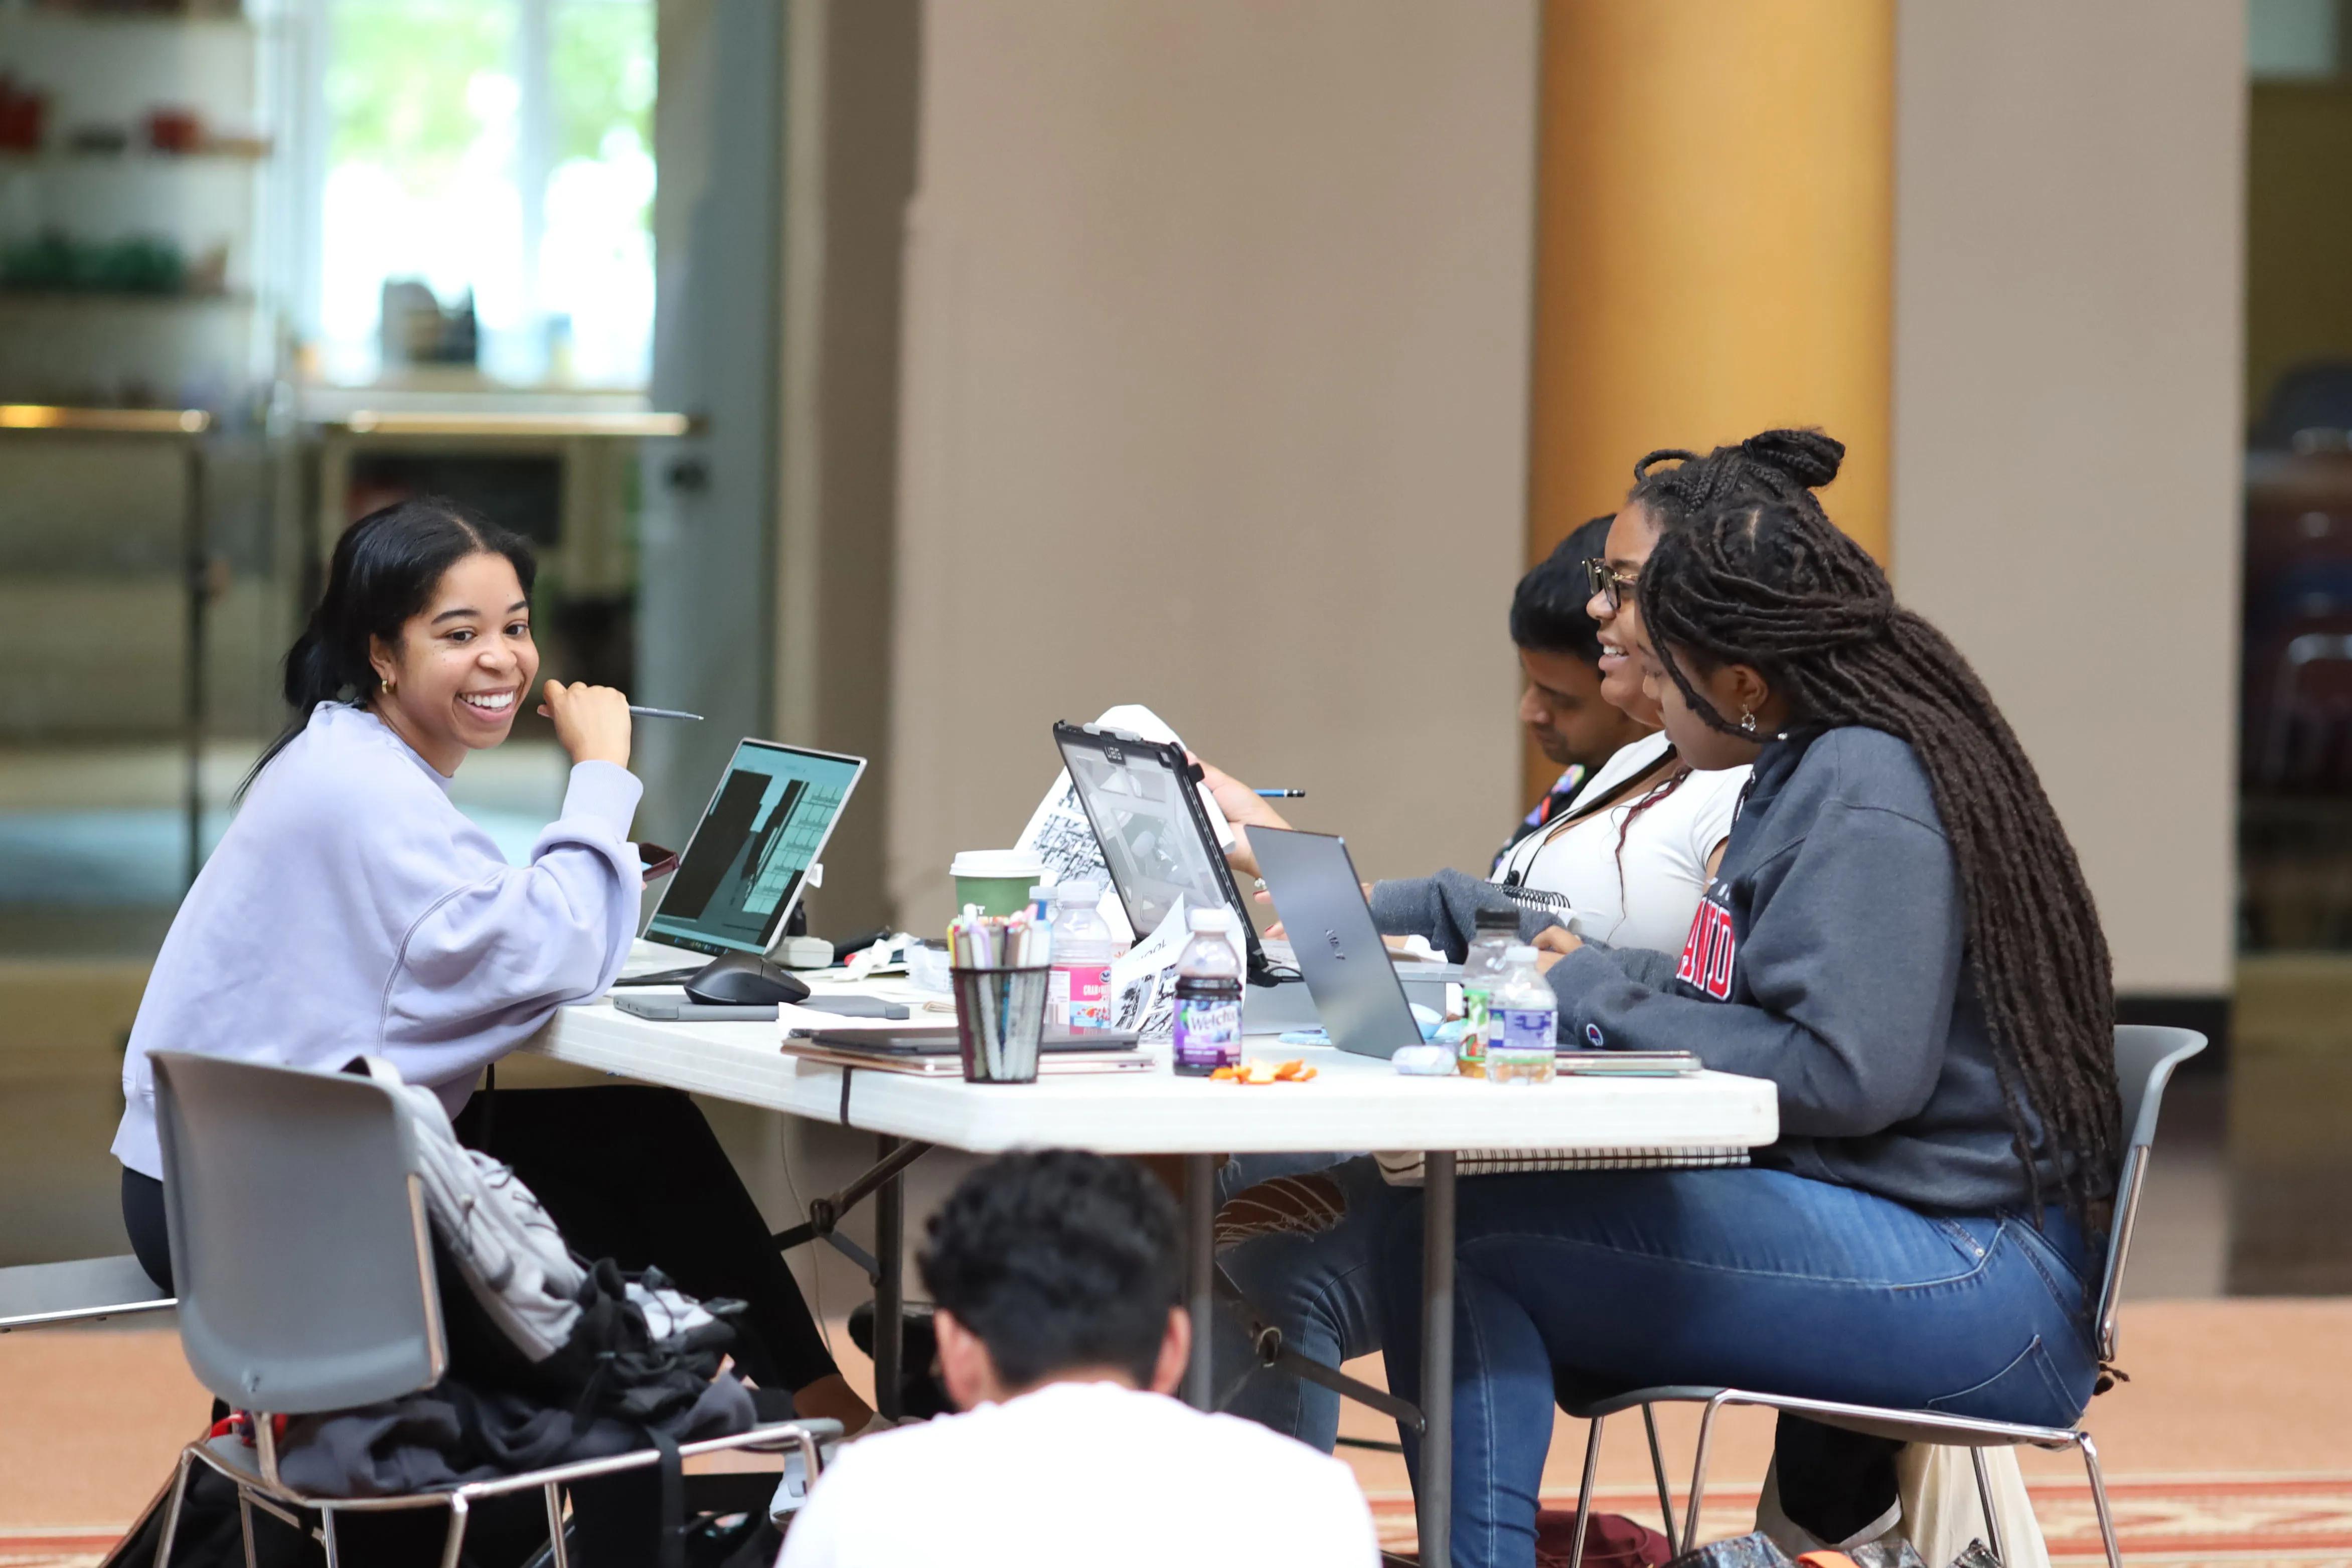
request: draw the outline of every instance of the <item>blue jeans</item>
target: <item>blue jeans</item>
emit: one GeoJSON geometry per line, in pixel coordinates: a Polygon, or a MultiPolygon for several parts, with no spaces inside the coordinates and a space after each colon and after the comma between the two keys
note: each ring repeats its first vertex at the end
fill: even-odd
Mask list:
{"type": "MultiPolygon", "coordinates": [[[[1328,1367],[1382,1348],[1373,1263],[1378,1244],[1392,1216],[1411,1194],[1385,1184],[1370,1156],[1358,1156],[1326,1169],[1346,1202],[1346,1215],[1329,1229],[1310,1235],[1276,1234],[1253,1237],[1223,1251],[1218,1261],[1266,1321],[1281,1329],[1285,1345],[1328,1367]]],[[[1339,1394],[1273,1369],[1255,1371],[1226,1409],[1329,1453],[1335,1448],[1340,1409],[1339,1394]]],[[[1305,1173],[1293,1156],[1240,1156],[1227,1166],[1223,1195],[1277,1175],[1305,1173]]],[[[1218,1313],[1213,1355],[1221,1381],[1251,1356],[1241,1324],[1228,1312],[1218,1313]]],[[[1334,1156],[1312,1156],[1326,1166],[1334,1156]]]]}
{"type": "MultiPolygon", "coordinates": [[[[1538,1485],[1554,1423],[1554,1368],[1618,1386],[1699,1384],[2055,1426],[2073,1423],[2087,1403],[2097,1370],[2088,1321],[2094,1294],[2076,1228],[2053,1212],[2040,1232],[2020,1215],[1934,1217],[1884,1197],[1777,1171],[1748,1169],[1562,1173],[1470,1178],[1459,1185],[1452,1551],[1459,1568],[1533,1565],[1538,1485]]],[[[1409,1399],[1420,1397],[1421,1207],[1415,1194],[1384,1231],[1376,1265],[1391,1386],[1409,1399]]],[[[1406,1434],[1407,1458],[1418,1478],[1418,1443],[1406,1434]]]]}

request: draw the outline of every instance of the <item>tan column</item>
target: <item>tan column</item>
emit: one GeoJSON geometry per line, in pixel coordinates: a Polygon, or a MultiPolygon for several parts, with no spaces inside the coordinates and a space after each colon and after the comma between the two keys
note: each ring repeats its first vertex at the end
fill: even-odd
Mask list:
{"type": "MultiPolygon", "coordinates": [[[[1546,0],[1544,25],[1528,537],[1531,563],[1587,518],[1617,508],[1639,455],[1660,446],[1703,449],[1774,426],[1820,426],[1849,446],[1846,468],[1823,497],[1832,517],[1884,560],[1887,538],[1892,223],[1894,0],[1546,0]]],[[[1529,788],[1548,787],[1550,771],[1530,752],[1529,788]]]]}

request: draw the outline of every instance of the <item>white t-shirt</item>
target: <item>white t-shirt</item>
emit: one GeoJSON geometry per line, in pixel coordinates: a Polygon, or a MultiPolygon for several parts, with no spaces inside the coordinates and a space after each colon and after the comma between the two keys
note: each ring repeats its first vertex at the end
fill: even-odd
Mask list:
{"type": "Polygon", "coordinates": [[[1375,1528],[1355,1476],[1344,1463],[1241,1417],[1199,1413],[1171,1398],[1106,1384],[1055,1383],[1006,1402],[869,1436],[844,1448],[788,1530],[779,1568],[1371,1568],[1379,1562],[1375,1528]]]}
{"type": "MultiPolygon", "coordinates": [[[[1605,810],[1570,818],[1565,826],[1538,828],[1513,846],[1495,872],[1496,881],[1515,880],[1529,889],[1563,895],[1575,913],[1568,921],[1578,935],[1618,946],[1680,952],[1706,881],[1708,858],[1727,836],[1750,770],[1742,767],[1720,772],[1694,771],[1633,815],[1643,794],[1633,793],[1605,810]],[[1624,833],[1621,874],[1619,842],[1624,833]]],[[[1580,794],[1592,801],[1656,767],[1668,746],[1662,731],[1628,744],[1610,759],[1580,794]]]]}

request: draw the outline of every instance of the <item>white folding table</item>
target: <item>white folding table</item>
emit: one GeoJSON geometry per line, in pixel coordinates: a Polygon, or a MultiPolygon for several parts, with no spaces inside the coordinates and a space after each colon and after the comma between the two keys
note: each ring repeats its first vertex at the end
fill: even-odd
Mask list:
{"type": "Polygon", "coordinates": [[[1382,1062],[1325,1047],[1285,1047],[1262,1037],[1249,1042],[1252,1057],[1307,1058],[1318,1072],[1310,1083],[1244,1086],[1173,1075],[1162,1045],[1150,1072],[1049,1076],[1030,1086],[992,1086],[819,1064],[783,1053],[776,1023],[656,1023],[617,1011],[607,999],[563,1009],[529,1048],[566,1063],[881,1135],[885,1158],[869,1175],[877,1203],[877,1398],[887,1409],[897,1398],[903,1214],[898,1174],[917,1152],[892,1140],[983,1153],[1051,1147],[1184,1157],[1188,1304],[1196,1326],[1185,1395],[1198,1406],[1210,1405],[1216,1160],[1224,1153],[1415,1149],[1425,1152],[1423,1461],[1418,1512],[1423,1564],[1444,1568],[1449,1558],[1455,1152],[1484,1148],[1567,1150],[1592,1153],[1661,1147],[1734,1151],[1769,1144],[1777,1135],[1776,1090],[1766,1081],[1709,1072],[1684,1078],[1564,1078],[1549,1087],[1504,1089],[1476,1079],[1407,1078],[1382,1062]]]}

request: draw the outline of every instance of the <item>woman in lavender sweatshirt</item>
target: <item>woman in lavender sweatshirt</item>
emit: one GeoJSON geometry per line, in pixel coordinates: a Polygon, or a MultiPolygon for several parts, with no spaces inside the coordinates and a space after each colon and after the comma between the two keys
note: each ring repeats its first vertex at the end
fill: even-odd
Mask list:
{"type": "Polygon", "coordinates": [[[670,1091],[619,1087],[505,1092],[492,1117],[467,1107],[480,1069],[526,1041],[562,1005],[601,994],[619,972],[637,928],[642,871],[628,829],[643,787],[628,771],[631,720],[620,691],[548,680],[541,703],[573,763],[562,811],[518,868],[448,799],[451,779],[468,752],[502,743],[539,671],[528,599],[535,566],[526,542],[443,501],[405,501],[361,520],[338,542],[325,595],[286,659],[285,690],[297,720],[256,764],[237,816],[189,891],[161,949],[131,1036],[123,1071],[126,1109],[116,1140],[126,1226],[142,1263],[168,1289],[170,1268],[149,1052],[166,1048],[329,1070],[372,1054],[438,1092],[467,1142],[512,1164],[582,1253],[661,1270],[691,1293],[746,1300],[737,1360],[761,1386],[793,1389],[799,1412],[861,1426],[871,1414],[842,1381],[755,1206],[692,1101],[670,1091]]]}

